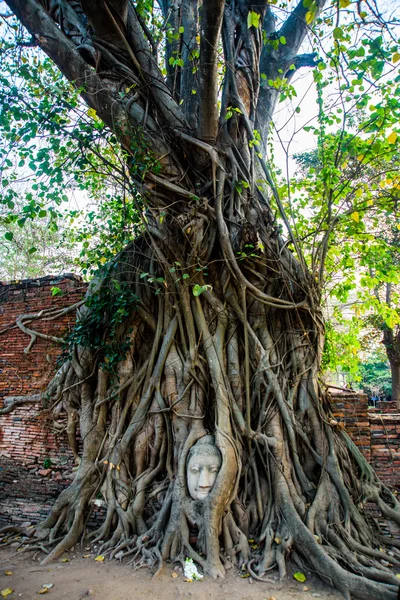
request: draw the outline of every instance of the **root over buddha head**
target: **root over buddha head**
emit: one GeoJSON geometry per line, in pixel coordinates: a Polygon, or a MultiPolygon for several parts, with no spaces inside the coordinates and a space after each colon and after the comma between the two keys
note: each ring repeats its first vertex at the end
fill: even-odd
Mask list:
{"type": "Polygon", "coordinates": [[[220,451],[215,444],[215,437],[212,435],[206,435],[199,439],[189,452],[187,460],[187,481],[189,494],[193,500],[203,500],[211,492],[220,469],[222,460],[220,451]]]}

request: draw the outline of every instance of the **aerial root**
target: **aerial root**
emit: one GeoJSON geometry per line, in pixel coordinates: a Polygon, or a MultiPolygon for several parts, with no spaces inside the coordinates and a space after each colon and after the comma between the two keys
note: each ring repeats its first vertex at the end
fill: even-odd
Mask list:
{"type": "Polygon", "coordinates": [[[257,581],[261,582],[268,583],[275,585],[276,581],[267,578],[261,577],[254,572],[251,566],[255,563],[255,559],[251,559],[247,564],[247,570],[252,578],[257,581]]]}

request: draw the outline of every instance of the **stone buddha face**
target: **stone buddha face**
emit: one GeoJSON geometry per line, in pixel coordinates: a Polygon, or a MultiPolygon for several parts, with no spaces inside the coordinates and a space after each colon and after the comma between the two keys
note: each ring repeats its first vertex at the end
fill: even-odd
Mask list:
{"type": "Polygon", "coordinates": [[[221,466],[221,454],[215,443],[214,435],[206,435],[199,440],[191,449],[188,455],[187,462],[187,481],[189,494],[193,500],[202,500],[207,497],[213,487],[221,466]]]}

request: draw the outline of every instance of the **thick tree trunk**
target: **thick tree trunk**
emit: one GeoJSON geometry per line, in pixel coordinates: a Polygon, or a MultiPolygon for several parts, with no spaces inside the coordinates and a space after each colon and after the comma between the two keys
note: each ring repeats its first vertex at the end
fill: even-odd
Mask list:
{"type": "Polygon", "coordinates": [[[383,343],[385,347],[386,353],[390,365],[392,384],[392,401],[396,402],[399,409],[400,409],[400,327],[397,326],[394,330],[385,326],[383,330],[383,343]]]}
{"type": "Polygon", "coordinates": [[[392,384],[392,401],[396,402],[399,410],[400,410],[400,362],[391,362],[390,364],[392,384]]]}

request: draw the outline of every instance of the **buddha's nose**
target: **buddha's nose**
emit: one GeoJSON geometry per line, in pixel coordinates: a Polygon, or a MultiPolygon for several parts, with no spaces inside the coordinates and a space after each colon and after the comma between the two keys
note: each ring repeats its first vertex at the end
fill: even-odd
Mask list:
{"type": "Polygon", "coordinates": [[[210,481],[209,474],[207,470],[208,469],[202,469],[200,473],[198,487],[201,488],[207,488],[207,490],[210,486],[210,481]]]}

